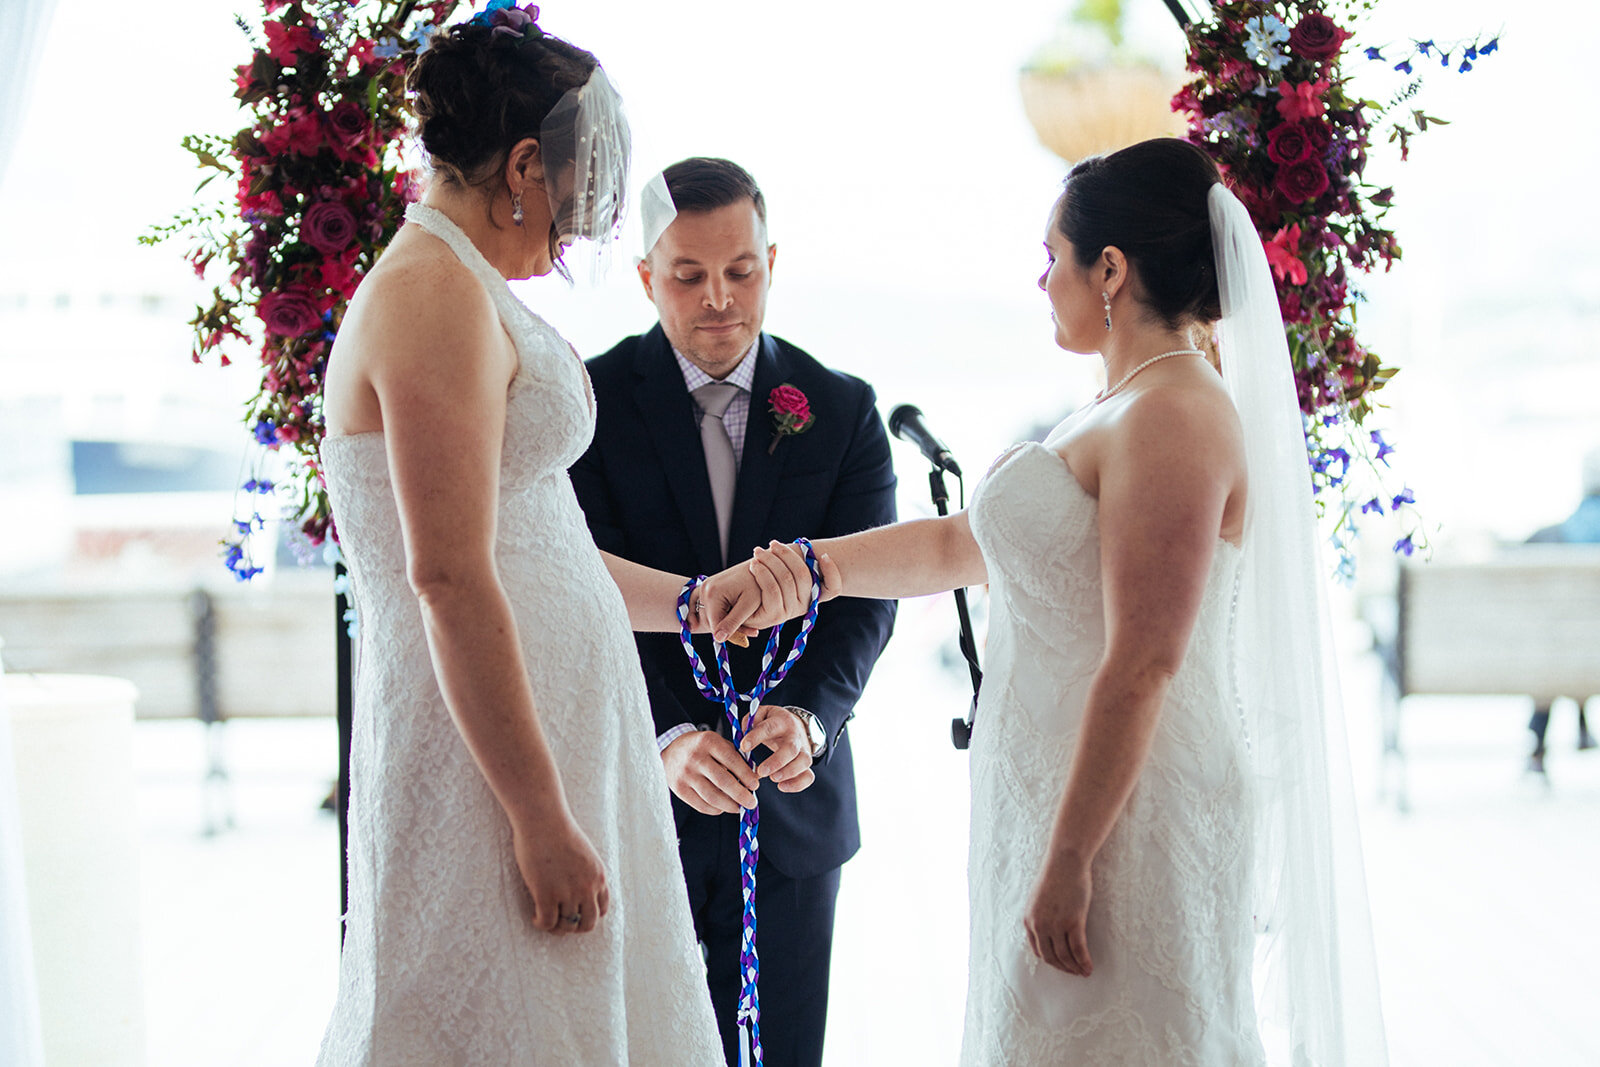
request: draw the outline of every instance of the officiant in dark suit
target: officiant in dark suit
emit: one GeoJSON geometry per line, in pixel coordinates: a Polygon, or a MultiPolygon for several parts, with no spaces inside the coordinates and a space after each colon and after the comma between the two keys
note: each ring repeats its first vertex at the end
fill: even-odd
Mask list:
{"type": "MultiPolygon", "coordinates": [[[[677,163],[651,181],[643,198],[647,253],[637,269],[661,322],[588,362],[598,410],[594,442],[570,473],[597,545],[633,561],[688,574],[708,574],[751,556],[756,545],[849,533],[895,521],[895,479],[886,435],[869,384],[826,367],[795,346],[761,331],[776,247],[767,241],[765,200],[749,173],[727,160],[696,158],[677,163]]],[[[805,654],[759,710],[749,739],[762,741],[754,774],[731,743],[722,708],[698,693],[677,636],[641,633],[637,638],[669,786],[696,931],[706,950],[709,984],[729,1064],[737,1063],[738,962],[742,915],[737,813],[759,796],[758,939],[762,1046],[768,1067],[821,1063],[835,904],[842,864],[860,848],[848,720],[893,626],[894,605],[887,601],[839,599],[823,608],[805,654]]],[[[748,689],[760,671],[760,639],[747,649],[729,648],[736,685],[748,689]]],[[[790,624],[779,654],[786,651],[797,625],[790,624]]],[[[699,654],[713,663],[708,640],[699,654]]]]}

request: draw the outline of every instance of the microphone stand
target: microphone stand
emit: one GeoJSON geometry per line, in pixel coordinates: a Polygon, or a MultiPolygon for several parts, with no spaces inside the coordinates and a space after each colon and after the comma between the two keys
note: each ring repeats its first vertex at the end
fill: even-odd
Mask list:
{"type": "MultiPolygon", "coordinates": [[[[982,676],[973,635],[965,588],[958,588],[953,591],[959,620],[959,647],[967,662],[974,692],[968,716],[954,718],[951,722],[951,740],[957,750],[966,750],[970,746],[982,676]]],[[[931,494],[938,516],[948,515],[949,494],[945,484],[942,467],[935,465],[928,476],[931,494]]]]}

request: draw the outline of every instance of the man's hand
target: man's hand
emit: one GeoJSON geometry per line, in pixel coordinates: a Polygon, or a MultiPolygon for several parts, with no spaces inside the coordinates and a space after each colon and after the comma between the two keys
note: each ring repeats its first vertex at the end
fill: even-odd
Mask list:
{"type": "MultiPolygon", "coordinates": [[[[669,787],[676,796],[696,811],[709,815],[738,813],[741,809],[755,807],[758,777],[730,741],[711,731],[697,731],[675,738],[661,754],[669,787]]],[[[778,709],[786,717],[793,718],[788,712],[778,709]]]]}
{"type": "Polygon", "coordinates": [[[783,706],[762,705],[758,709],[738,749],[748,755],[759,745],[766,745],[773,753],[755,768],[759,778],[771,778],[781,792],[799,792],[813,783],[811,746],[804,724],[800,718],[783,706]]]}

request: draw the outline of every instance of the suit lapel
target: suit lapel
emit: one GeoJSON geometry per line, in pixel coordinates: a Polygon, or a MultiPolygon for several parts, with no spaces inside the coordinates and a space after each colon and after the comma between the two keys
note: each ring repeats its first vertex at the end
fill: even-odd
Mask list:
{"type": "Polygon", "coordinates": [[[730,561],[747,559],[752,548],[762,543],[762,537],[776,493],[778,481],[793,442],[780,441],[776,449],[769,453],[773,435],[768,397],[773,388],[784,383],[788,368],[775,342],[763,332],[752,387],[750,407],[730,527],[729,546],[730,561]]]}
{"type": "Polygon", "coordinates": [[[696,555],[697,566],[705,573],[713,573],[721,567],[715,515],[706,466],[695,417],[695,408],[669,344],[659,324],[641,338],[635,354],[636,385],[634,399],[642,421],[647,430],[696,555]]]}

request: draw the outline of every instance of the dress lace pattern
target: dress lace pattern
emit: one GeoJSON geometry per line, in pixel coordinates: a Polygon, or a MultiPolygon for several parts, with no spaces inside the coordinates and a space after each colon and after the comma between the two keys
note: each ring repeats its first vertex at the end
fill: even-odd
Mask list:
{"type": "Polygon", "coordinates": [[[646,693],[623,601],[590,536],[566,473],[593,436],[594,412],[586,371],[568,342],[521,304],[461,231],[435,210],[413,205],[407,219],[443,240],[489,289],[520,362],[509,390],[501,467],[496,560],[513,608],[541,721],[573,813],[602,858],[611,891],[611,910],[596,931],[580,936],[549,935],[530,929],[528,897],[514,861],[509,825],[451,720],[435,679],[415,596],[408,586],[398,516],[381,432],[328,438],[322,452],[360,618],[350,816],[350,902],[336,1007],[317,1063],[322,1066],[719,1065],[721,1050],[690,918],[646,693]]]}
{"type": "Polygon", "coordinates": [[[987,1067],[1072,1064],[1096,1067],[1237,1067],[1264,1063],[1252,996],[1251,823],[1243,732],[1231,676],[1232,607],[1239,552],[1219,541],[1195,633],[1163,708],[1153,748],[1127,806],[1096,861],[1088,933],[1095,969],[1090,979],[1067,975],[1037,960],[1028,949],[1022,924],[1066,782],[1089,686],[1105,647],[1096,503],[1051,446],[1060,429],[1045,444],[1027,443],[1002,457],[974,494],[969,520],[988,567],[993,601],[986,676],[971,748],[972,828],[970,852],[971,952],[962,1064],[987,1067]]]}

